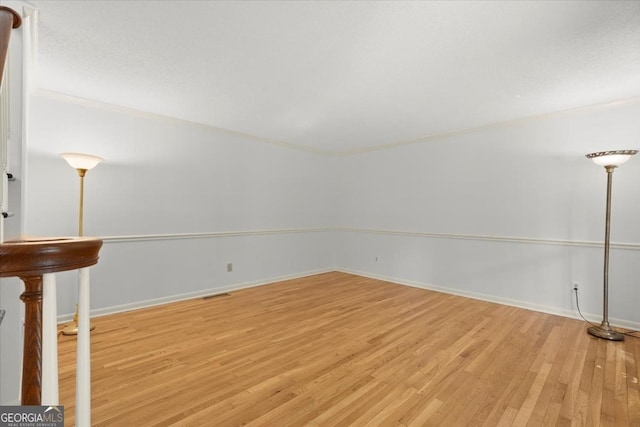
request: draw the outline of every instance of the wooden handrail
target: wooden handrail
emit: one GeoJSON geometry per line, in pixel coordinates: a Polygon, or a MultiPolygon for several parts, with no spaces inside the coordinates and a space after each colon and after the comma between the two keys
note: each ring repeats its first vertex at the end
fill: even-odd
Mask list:
{"type": "Polygon", "coordinates": [[[12,9],[4,6],[0,6],[0,85],[2,82],[2,77],[7,54],[11,30],[20,27],[22,22],[20,15],[12,9]]]}
{"type": "Polygon", "coordinates": [[[25,290],[19,298],[25,303],[25,322],[21,405],[40,405],[42,390],[42,312],[43,274],[79,269],[96,264],[98,260],[98,254],[102,244],[102,240],[95,238],[56,238],[52,239],[32,239],[0,243],[0,277],[18,277],[25,283],[25,290]]]}
{"type": "Polygon", "coordinates": [[[102,240],[88,237],[63,237],[59,238],[27,239],[13,241],[8,241],[0,244],[0,277],[39,275],[82,268],[96,264],[98,259],[98,252],[102,244],[102,240]]]}

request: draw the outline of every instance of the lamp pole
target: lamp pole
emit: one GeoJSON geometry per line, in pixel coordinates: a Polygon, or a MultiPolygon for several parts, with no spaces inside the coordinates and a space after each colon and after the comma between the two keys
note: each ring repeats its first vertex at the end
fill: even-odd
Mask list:
{"type": "Polygon", "coordinates": [[[80,178],[79,202],[79,217],[78,236],[83,237],[83,212],[84,190],[84,179],[87,169],[78,168],[77,171],[80,178]]]}
{"type": "Polygon", "coordinates": [[[613,330],[610,326],[608,318],[608,280],[609,262],[610,240],[611,195],[612,189],[613,172],[616,166],[609,165],[605,167],[607,175],[606,211],[605,226],[604,256],[603,275],[603,319],[599,327],[588,327],[588,333],[601,338],[616,341],[621,341],[625,337],[620,333],[613,330]]]}

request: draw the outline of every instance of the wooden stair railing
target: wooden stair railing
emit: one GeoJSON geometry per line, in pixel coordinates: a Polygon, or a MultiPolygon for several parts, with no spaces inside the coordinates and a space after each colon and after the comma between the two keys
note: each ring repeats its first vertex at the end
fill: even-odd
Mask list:
{"type": "Polygon", "coordinates": [[[11,30],[20,27],[22,23],[20,15],[12,9],[4,6],[0,6],[0,85],[2,77],[10,38],[11,30]]]}
{"type": "Polygon", "coordinates": [[[72,238],[32,239],[0,243],[0,277],[18,277],[25,283],[25,290],[20,297],[25,304],[25,321],[21,405],[57,405],[58,394],[57,373],[57,339],[55,298],[55,277],[52,273],[80,269],[79,302],[79,313],[76,401],[76,417],[77,425],[90,425],[90,384],[89,285],[88,267],[97,263],[102,240],[95,238],[72,238]],[[47,314],[43,324],[43,293],[47,295],[44,302],[47,314]],[[42,402],[44,388],[47,392],[47,402],[42,402]],[[43,374],[49,383],[43,388],[43,374]],[[43,357],[48,367],[43,370],[43,357]],[[44,342],[43,347],[43,329],[45,329],[44,342]]]}

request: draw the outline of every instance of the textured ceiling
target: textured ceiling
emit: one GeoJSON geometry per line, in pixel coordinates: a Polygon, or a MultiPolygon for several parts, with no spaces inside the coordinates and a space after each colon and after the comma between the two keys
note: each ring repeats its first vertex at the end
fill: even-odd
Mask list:
{"type": "Polygon", "coordinates": [[[351,152],[571,108],[640,96],[640,2],[591,1],[571,2],[480,1],[476,2],[329,2],[85,1],[31,1],[40,11],[39,40],[39,88],[201,123],[221,128],[328,152],[351,152]]]}

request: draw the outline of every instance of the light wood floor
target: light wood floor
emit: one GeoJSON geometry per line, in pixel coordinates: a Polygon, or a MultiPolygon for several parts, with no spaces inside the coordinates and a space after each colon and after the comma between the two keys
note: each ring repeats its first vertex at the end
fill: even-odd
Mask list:
{"type": "MultiPolygon", "coordinates": [[[[640,339],[630,337],[620,344],[587,336],[583,322],[339,273],[330,273],[234,292],[228,296],[194,300],[93,319],[96,330],[92,332],[92,420],[94,426],[238,426],[365,426],[552,426],[559,425],[612,426],[640,426],[640,339]]],[[[75,338],[60,336],[60,363],[61,399],[69,425],[74,425],[75,338]]]]}

